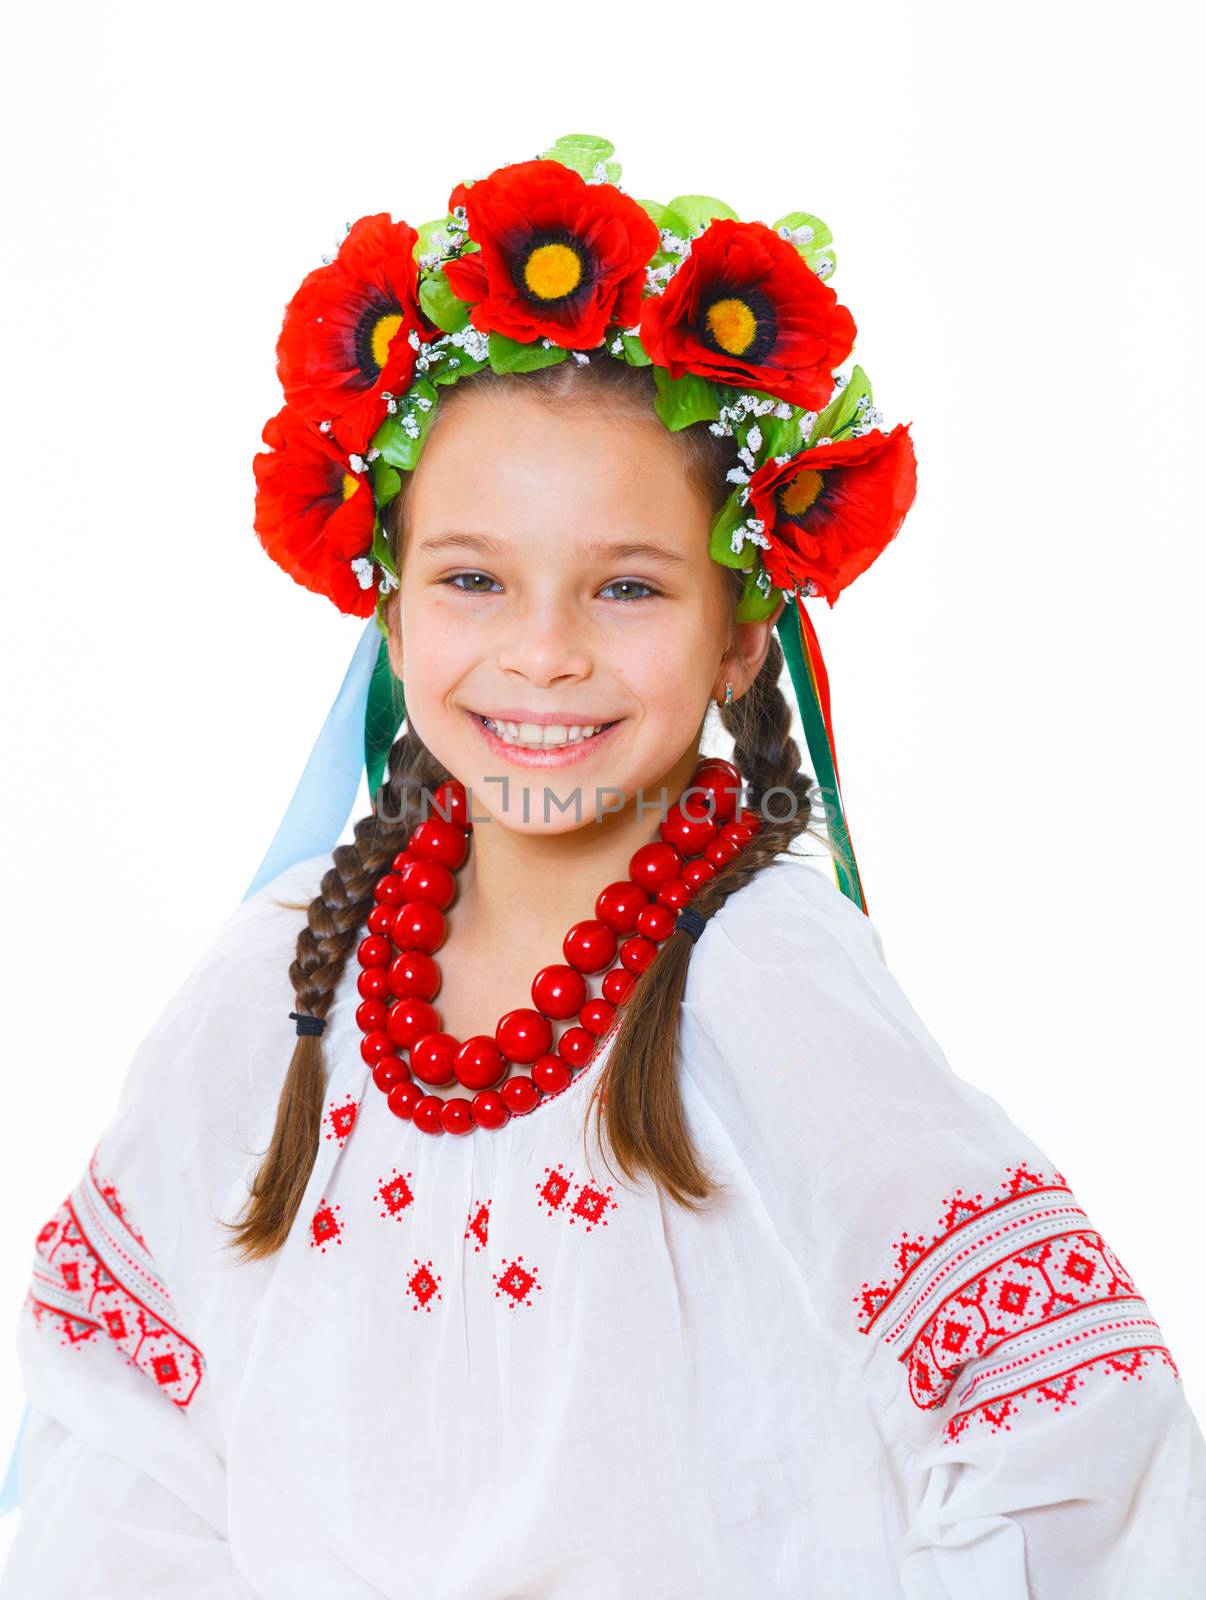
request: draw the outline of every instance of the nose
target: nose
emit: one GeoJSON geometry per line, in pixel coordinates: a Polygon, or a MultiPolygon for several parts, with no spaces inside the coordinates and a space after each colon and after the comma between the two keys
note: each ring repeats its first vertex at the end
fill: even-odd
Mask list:
{"type": "Polygon", "coordinates": [[[531,601],[512,616],[505,639],[498,651],[498,664],[504,672],[523,676],[530,684],[543,685],[582,678],[589,672],[591,659],[582,619],[568,606],[554,597],[531,601]]]}

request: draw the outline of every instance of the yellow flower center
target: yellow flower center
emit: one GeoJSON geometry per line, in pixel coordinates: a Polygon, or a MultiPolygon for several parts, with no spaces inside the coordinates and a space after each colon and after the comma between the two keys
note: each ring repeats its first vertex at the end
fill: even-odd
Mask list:
{"type": "Polygon", "coordinates": [[[817,498],[823,485],[823,475],[815,470],[803,470],[780,493],[780,506],[786,515],[796,517],[800,517],[810,508],[817,498]]]}
{"type": "Polygon", "coordinates": [[[371,330],[370,345],[372,357],[378,368],[382,369],[385,365],[391,340],[402,325],[403,317],[395,314],[378,317],[371,330]]]}
{"type": "Polygon", "coordinates": [[[708,307],[706,318],[708,328],[717,345],[727,353],[739,356],[751,346],[757,331],[757,320],[752,310],[744,301],[734,298],[716,300],[708,307]]]}
{"type": "Polygon", "coordinates": [[[582,278],[582,263],[576,252],[566,244],[553,242],[537,246],[528,256],[523,266],[523,277],[527,288],[538,298],[551,301],[565,297],[577,288],[582,278]]]}
{"type": "Polygon", "coordinates": [[[342,478],[342,497],[345,502],[356,492],[359,486],[359,481],[355,476],[345,471],[342,478]]]}

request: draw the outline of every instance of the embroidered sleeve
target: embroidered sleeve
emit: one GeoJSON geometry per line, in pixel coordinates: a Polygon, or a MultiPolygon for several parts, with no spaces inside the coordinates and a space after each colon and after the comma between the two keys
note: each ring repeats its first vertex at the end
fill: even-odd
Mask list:
{"type": "Polygon", "coordinates": [[[98,1146],[82,1178],[37,1234],[30,1282],[18,1322],[18,1353],[29,1406],[16,1460],[19,1517],[0,1585],[0,1600],[51,1600],[70,1593],[100,1600],[258,1600],[259,1595],[236,1570],[226,1535],[225,1481],[221,1457],[210,1442],[208,1380],[203,1352],[186,1330],[147,1242],[145,1214],[135,1219],[119,1186],[103,1166],[98,1146]]]}
{"type": "Polygon", "coordinates": [[[865,1279],[853,1296],[857,1329],[896,1359],[904,1396],[901,1432],[910,1444],[907,1529],[900,1572],[907,1596],[1093,1596],[1095,1600],[1143,1600],[1157,1595],[1186,1600],[1206,1593],[1206,1447],[1163,1333],[1134,1280],[1086,1214],[1062,1174],[1021,1160],[1004,1169],[995,1188],[952,1188],[915,1230],[907,1225],[891,1244],[880,1272],[865,1279]]]}

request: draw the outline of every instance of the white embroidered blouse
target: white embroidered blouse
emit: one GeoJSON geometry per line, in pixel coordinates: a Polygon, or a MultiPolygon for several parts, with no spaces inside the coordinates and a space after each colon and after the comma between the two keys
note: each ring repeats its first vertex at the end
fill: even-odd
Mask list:
{"type": "Polygon", "coordinates": [[[234,1218],[274,1123],[279,1087],[295,1041],[288,971],[303,914],[274,902],[311,898],[330,858],[300,863],[236,910],[134,1056],[114,1114],[75,1188],[38,1234],[31,1287],[16,1322],[30,1417],[20,1455],[20,1521],[0,1588],[2,1600],[412,1600],[733,1600],[738,1597],[844,1600],[1201,1600],[1206,1593],[1206,1446],[1153,1311],[1052,1163],[991,1098],[954,1074],[886,967],[876,929],[815,865],[785,854],[727,901],[693,949],[681,1021],[680,1085],[695,1146],[724,1189],[712,1209],[688,1214],[647,1181],[618,1180],[583,1133],[587,1088],[607,1050],[561,1093],[498,1130],[432,1137],[392,1114],[359,1054],[355,958],[345,968],[323,1041],[329,1070],[324,1137],[297,1222],[278,1256],[248,1265],[228,1248],[217,1218],[234,1218]]]}

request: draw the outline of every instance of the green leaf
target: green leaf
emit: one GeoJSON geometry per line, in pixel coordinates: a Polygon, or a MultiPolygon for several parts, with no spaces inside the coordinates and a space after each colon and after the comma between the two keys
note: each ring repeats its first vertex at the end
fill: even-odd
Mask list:
{"type": "Polygon", "coordinates": [[[472,357],[461,347],[445,347],[447,353],[439,364],[429,367],[427,374],[432,384],[442,386],[451,385],[481,370],[489,364],[487,360],[472,357]]]}
{"type": "Polygon", "coordinates": [[[657,393],[654,403],[655,412],[670,431],[678,431],[697,421],[717,419],[719,413],[719,402],[716,386],[700,375],[689,373],[678,379],[672,378],[662,366],[656,364],[653,368],[657,393]]]}
{"type": "Polygon", "coordinates": [[[871,383],[864,370],[856,364],[847,383],[820,414],[810,436],[812,444],[822,438],[838,439],[855,422],[861,413],[858,408],[859,399],[865,395],[869,406],[871,402],[871,383]]]}
{"type": "Polygon", "coordinates": [[[795,454],[802,447],[802,434],[799,412],[794,409],[789,418],[780,418],[771,414],[761,417],[752,417],[740,429],[743,441],[749,426],[756,422],[761,430],[763,441],[761,450],[755,453],[760,463],[785,454],[795,454]]]}
{"type": "Polygon", "coordinates": [[[710,221],[718,218],[740,221],[738,214],[724,202],[712,197],[700,195],[680,195],[671,200],[663,211],[660,226],[674,233],[680,238],[689,239],[710,221]]]}
{"type": "Polygon", "coordinates": [[[383,508],[393,500],[401,490],[401,479],[397,470],[385,460],[384,456],[377,456],[370,465],[374,498],[379,509],[383,508]]]}
{"type": "Polygon", "coordinates": [[[431,321],[443,332],[456,332],[468,324],[469,318],[469,306],[454,293],[443,270],[436,269],[421,278],[418,296],[421,307],[431,321]]]}
{"type": "Polygon", "coordinates": [[[558,161],[588,180],[593,177],[596,163],[605,163],[607,182],[617,185],[622,169],[620,163],[607,159],[614,154],[615,146],[603,137],[585,134],[570,134],[562,136],[551,146],[540,153],[540,158],[558,161]]]}
{"type": "Polygon", "coordinates": [[[370,553],[371,559],[396,578],[398,574],[384,529],[378,517],[374,523],[372,543],[370,553]]]}
{"type": "Polygon", "coordinates": [[[728,497],[713,521],[709,536],[709,554],[714,560],[723,565],[750,571],[756,547],[747,541],[739,554],[732,550],[732,536],[737,527],[753,514],[750,506],[741,504],[735,491],[728,497]]]}
{"type": "Polygon", "coordinates": [[[756,581],[757,572],[750,572],[747,576],[737,606],[735,616],[738,622],[758,621],[769,617],[776,609],[783,597],[782,592],[772,584],[764,597],[756,581]]]}
{"type": "Polygon", "coordinates": [[[534,370],[553,365],[568,358],[568,351],[563,347],[553,345],[546,348],[539,339],[532,343],[516,341],[495,331],[489,331],[489,363],[493,370],[500,373],[534,370]]]}
{"type": "Polygon", "coordinates": [[[398,402],[399,411],[386,417],[370,442],[371,447],[377,449],[387,465],[402,471],[412,471],[417,464],[424,439],[434,417],[436,409],[437,391],[427,377],[418,379],[398,402]],[[409,418],[418,432],[414,438],[403,424],[403,418],[409,418]],[[414,403],[420,398],[429,399],[432,403],[426,410],[414,403]]]}
{"type": "Polygon", "coordinates": [[[623,359],[631,365],[638,366],[651,365],[651,358],[645,350],[638,335],[621,332],[620,337],[624,352],[623,359]]]}
{"type": "Polygon", "coordinates": [[[812,230],[812,238],[801,241],[793,241],[795,247],[810,268],[820,276],[831,277],[836,266],[836,258],[832,246],[832,233],[828,226],[818,217],[802,211],[794,211],[780,218],[773,226],[776,232],[783,228],[795,229],[808,228],[812,230]],[[821,262],[827,259],[832,264],[826,274],[819,271],[821,262]]]}

